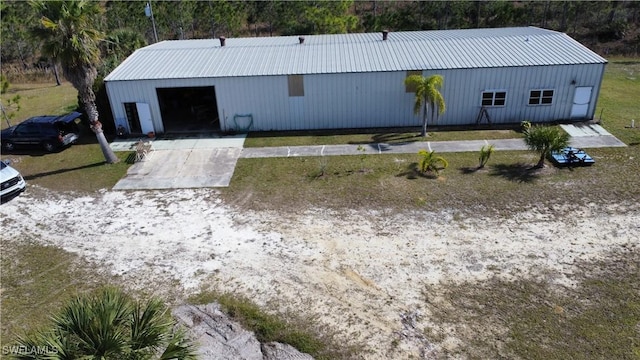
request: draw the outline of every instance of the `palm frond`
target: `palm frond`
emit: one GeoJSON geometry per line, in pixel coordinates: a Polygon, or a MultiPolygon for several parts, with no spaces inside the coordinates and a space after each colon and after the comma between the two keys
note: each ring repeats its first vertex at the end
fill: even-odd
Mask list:
{"type": "Polygon", "coordinates": [[[435,151],[429,151],[422,149],[417,153],[420,157],[418,166],[421,173],[425,173],[432,172],[438,175],[440,171],[445,169],[449,166],[447,160],[440,156],[435,155],[435,151]]]}
{"type": "Polygon", "coordinates": [[[130,323],[131,335],[131,346],[134,351],[151,347],[156,348],[162,345],[166,338],[171,332],[173,321],[167,313],[168,309],[159,299],[153,299],[144,304],[137,302],[133,311],[130,323]]]}
{"type": "Polygon", "coordinates": [[[169,360],[173,359],[182,360],[193,360],[197,359],[196,353],[196,349],[193,343],[188,340],[185,333],[183,329],[180,329],[174,332],[172,337],[169,341],[159,360],[169,360]]]}
{"type": "Polygon", "coordinates": [[[56,315],[52,317],[52,325],[46,332],[37,332],[29,336],[18,337],[17,345],[29,349],[37,349],[37,352],[24,352],[15,357],[19,359],[55,359],[59,360],[74,359],[151,359],[159,356],[163,359],[195,359],[195,346],[187,339],[184,331],[174,331],[175,322],[163,302],[158,299],[152,299],[146,302],[135,301],[117,288],[106,288],[94,294],[78,297],[70,302],[56,315]]]}
{"type": "Polygon", "coordinates": [[[485,145],[481,147],[480,151],[479,160],[479,164],[478,168],[483,168],[486,164],[495,150],[495,148],[493,144],[488,144],[490,145],[485,145]]]}
{"type": "Polygon", "coordinates": [[[415,115],[419,114],[425,101],[424,91],[425,85],[424,87],[425,78],[419,75],[412,75],[405,78],[405,85],[415,88],[415,93],[414,106],[413,110],[415,115]]]}
{"type": "Polygon", "coordinates": [[[437,121],[437,115],[443,114],[446,109],[446,105],[443,97],[439,90],[444,85],[444,78],[440,75],[433,75],[428,77],[424,77],[420,75],[412,75],[405,78],[404,82],[406,86],[412,86],[415,90],[415,97],[413,111],[415,115],[419,114],[422,109],[423,113],[422,119],[423,127],[423,136],[426,136],[427,117],[428,107],[431,106],[432,120],[437,121]]]}
{"type": "Polygon", "coordinates": [[[129,318],[131,311],[129,300],[125,295],[117,290],[109,288],[92,297],[79,297],[66,306],[59,314],[53,317],[54,326],[62,333],[68,334],[78,339],[79,347],[82,353],[98,356],[115,355],[125,352],[128,346],[127,341],[127,329],[123,326],[129,318]]]}
{"type": "Polygon", "coordinates": [[[32,31],[32,35],[42,42],[41,50],[44,55],[55,59],[63,63],[67,62],[76,66],[99,63],[101,57],[98,45],[105,35],[94,27],[95,18],[101,13],[101,8],[97,2],[83,0],[77,1],[30,1],[31,6],[41,15],[39,26],[32,31]]]}
{"type": "Polygon", "coordinates": [[[17,340],[16,345],[20,351],[12,356],[12,358],[19,359],[61,360],[77,360],[79,356],[77,339],[55,329],[53,329],[45,332],[40,331],[28,336],[19,336],[17,340]]]}
{"type": "Polygon", "coordinates": [[[446,105],[443,97],[439,90],[443,86],[444,82],[444,77],[440,75],[433,75],[428,77],[426,82],[427,84],[427,97],[433,108],[437,108],[439,114],[444,113],[446,109],[446,105]]]}
{"type": "Polygon", "coordinates": [[[524,133],[525,135],[524,140],[529,149],[539,153],[540,157],[537,166],[539,167],[543,166],[545,157],[548,157],[551,152],[559,151],[568,146],[570,138],[568,134],[556,127],[546,126],[532,126],[524,133]]]}

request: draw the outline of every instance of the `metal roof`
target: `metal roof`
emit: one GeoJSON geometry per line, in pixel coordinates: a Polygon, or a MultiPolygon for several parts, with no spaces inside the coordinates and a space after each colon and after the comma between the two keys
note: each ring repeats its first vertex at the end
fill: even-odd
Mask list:
{"type": "Polygon", "coordinates": [[[305,35],[304,43],[300,44],[297,36],[237,38],[228,38],[223,48],[219,39],[183,40],[163,41],[137,50],[106,77],[105,81],[130,80],[195,78],[336,73],[405,71],[410,70],[481,68],[604,63],[607,61],[564,33],[533,27],[390,32],[387,40],[383,42],[381,33],[363,33],[328,35],[305,35]]]}

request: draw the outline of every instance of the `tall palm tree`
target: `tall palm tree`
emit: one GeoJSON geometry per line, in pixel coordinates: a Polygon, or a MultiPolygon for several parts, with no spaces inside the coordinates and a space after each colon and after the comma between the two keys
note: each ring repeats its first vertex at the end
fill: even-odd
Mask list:
{"type": "Polygon", "coordinates": [[[85,0],[76,1],[72,0],[57,1],[33,0],[29,3],[41,16],[38,26],[32,30],[34,36],[42,41],[41,48],[42,54],[61,64],[64,77],[77,89],[81,103],[88,117],[92,130],[96,135],[107,163],[115,163],[120,161],[109,146],[104,134],[95,102],[96,98],[93,87],[97,74],[97,66],[101,59],[99,47],[99,43],[105,36],[95,27],[99,20],[102,10],[98,2],[85,0]]]}
{"type": "Polygon", "coordinates": [[[445,101],[439,90],[443,85],[444,79],[442,75],[433,75],[428,77],[424,77],[420,75],[410,75],[405,80],[405,85],[415,88],[414,114],[419,115],[421,108],[423,113],[422,118],[422,129],[421,136],[426,137],[427,135],[427,119],[428,107],[431,106],[431,117],[433,122],[437,121],[437,116],[443,113],[446,109],[445,101]]]}
{"type": "MultiPolygon", "coordinates": [[[[156,298],[146,302],[135,301],[119,290],[112,288],[107,288],[93,296],[79,297],[71,302],[52,318],[52,328],[18,340],[18,346],[28,349],[37,349],[48,354],[39,358],[56,359],[77,359],[81,358],[96,359],[195,359],[194,347],[190,342],[185,341],[184,332],[173,331],[174,323],[162,302],[156,298]]],[[[32,359],[44,354],[35,354],[26,352],[17,355],[17,359],[32,359]]]]}
{"type": "Polygon", "coordinates": [[[534,126],[525,129],[524,134],[525,135],[524,140],[529,149],[537,152],[540,154],[540,158],[535,168],[540,168],[544,167],[544,159],[549,156],[551,152],[555,152],[560,151],[569,145],[569,135],[556,127],[544,126],[534,126]]]}

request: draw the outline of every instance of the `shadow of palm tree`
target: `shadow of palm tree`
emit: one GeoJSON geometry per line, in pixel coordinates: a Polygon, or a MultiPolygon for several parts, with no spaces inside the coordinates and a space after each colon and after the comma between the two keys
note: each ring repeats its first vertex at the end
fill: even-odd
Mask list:
{"type": "Polygon", "coordinates": [[[436,179],[437,175],[434,173],[423,173],[418,170],[418,162],[414,162],[407,165],[404,171],[396,175],[398,177],[405,177],[410,180],[413,180],[419,178],[436,179]]]}
{"type": "Polygon", "coordinates": [[[532,182],[539,178],[539,169],[534,168],[529,164],[519,163],[514,164],[500,164],[492,165],[489,174],[491,176],[497,176],[502,177],[508,180],[516,182],[523,182],[527,183],[532,182]]]}
{"type": "Polygon", "coordinates": [[[35,157],[45,156],[51,153],[45,151],[41,149],[31,148],[18,148],[13,150],[9,151],[3,149],[2,152],[3,155],[11,154],[12,155],[23,155],[35,157]]]}
{"type": "Polygon", "coordinates": [[[394,132],[390,133],[380,133],[371,135],[371,140],[355,141],[349,141],[348,144],[355,145],[366,145],[377,146],[377,144],[399,145],[411,143],[423,140],[420,134],[401,132],[394,132]]]}
{"type": "Polygon", "coordinates": [[[98,162],[100,163],[96,163],[77,167],[72,168],[60,169],[52,171],[44,172],[36,174],[25,176],[24,175],[24,179],[28,181],[31,180],[48,176],[53,175],[84,169],[89,168],[101,166],[107,163],[105,162],[98,162]]]}
{"type": "Polygon", "coordinates": [[[475,173],[481,168],[475,167],[463,167],[457,169],[463,174],[470,174],[475,173]]]}
{"type": "MultiPolygon", "coordinates": [[[[43,89],[54,88],[58,86],[54,83],[50,84],[52,85],[44,86],[40,86],[26,87],[18,89],[12,89],[8,90],[8,93],[14,93],[20,91],[24,91],[39,90],[43,89]]],[[[74,107],[75,109],[75,104],[74,107]]]]}
{"type": "Polygon", "coordinates": [[[381,134],[375,134],[372,138],[374,142],[379,143],[387,143],[396,145],[401,144],[405,144],[414,142],[419,141],[423,138],[418,134],[408,133],[385,133],[381,134]]]}

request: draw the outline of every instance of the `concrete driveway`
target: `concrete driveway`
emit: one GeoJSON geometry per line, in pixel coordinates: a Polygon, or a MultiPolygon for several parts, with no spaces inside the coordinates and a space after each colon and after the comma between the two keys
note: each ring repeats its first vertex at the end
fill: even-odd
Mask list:
{"type": "MultiPolygon", "coordinates": [[[[228,187],[233,174],[234,169],[243,147],[245,135],[238,135],[213,138],[157,139],[147,139],[152,145],[153,149],[143,161],[137,162],[130,167],[125,177],[114,186],[114,190],[189,188],[214,187],[228,187]]],[[[111,144],[113,151],[130,151],[135,150],[136,141],[116,141],[111,144]]]]}

